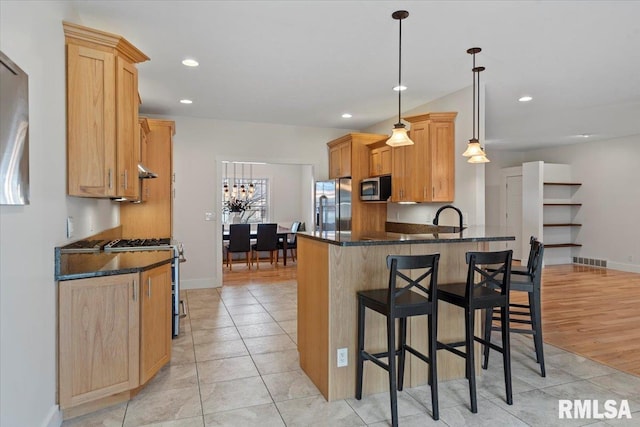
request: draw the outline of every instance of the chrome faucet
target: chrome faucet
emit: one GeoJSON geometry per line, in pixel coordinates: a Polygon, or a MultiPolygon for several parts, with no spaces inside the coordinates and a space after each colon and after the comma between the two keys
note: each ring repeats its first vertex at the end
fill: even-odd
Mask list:
{"type": "Polygon", "coordinates": [[[453,209],[458,213],[459,219],[459,227],[461,232],[463,228],[463,216],[461,210],[456,207],[452,205],[445,205],[443,206],[437,210],[433,223],[434,225],[438,225],[439,220],[439,216],[442,211],[449,208],[453,209]]]}

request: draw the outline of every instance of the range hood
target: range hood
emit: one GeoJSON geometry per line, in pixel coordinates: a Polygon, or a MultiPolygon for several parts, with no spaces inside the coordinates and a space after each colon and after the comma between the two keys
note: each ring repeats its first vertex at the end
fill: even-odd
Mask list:
{"type": "Polygon", "coordinates": [[[144,179],[157,178],[158,175],[155,173],[146,168],[145,166],[138,162],[138,166],[139,178],[144,179]]]}

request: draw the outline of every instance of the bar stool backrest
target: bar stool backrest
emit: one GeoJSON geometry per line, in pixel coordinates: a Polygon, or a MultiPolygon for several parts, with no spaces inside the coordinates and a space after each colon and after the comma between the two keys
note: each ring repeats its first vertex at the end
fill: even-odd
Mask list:
{"type": "Polygon", "coordinates": [[[466,252],[466,259],[468,266],[467,284],[465,292],[465,300],[469,301],[472,297],[476,288],[483,287],[496,290],[500,289],[500,294],[506,297],[509,293],[510,277],[511,273],[512,249],[507,251],[489,252],[466,252]]]}
{"type": "Polygon", "coordinates": [[[387,256],[387,267],[390,269],[388,301],[391,314],[396,304],[396,300],[402,295],[414,287],[426,293],[430,302],[437,302],[437,285],[438,265],[440,253],[428,255],[391,255],[387,256]],[[427,269],[416,279],[412,279],[399,270],[412,270],[414,269],[427,269]],[[408,284],[403,287],[398,287],[397,279],[399,278],[403,280],[408,284]]]}

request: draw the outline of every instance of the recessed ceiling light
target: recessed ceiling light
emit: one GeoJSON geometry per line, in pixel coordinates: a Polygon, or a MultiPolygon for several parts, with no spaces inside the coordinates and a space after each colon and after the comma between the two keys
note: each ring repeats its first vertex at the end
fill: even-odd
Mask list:
{"type": "Polygon", "coordinates": [[[408,88],[407,87],[403,85],[398,85],[400,86],[396,86],[392,89],[395,91],[404,91],[408,88]]]}
{"type": "Polygon", "coordinates": [[[346,113],[345,113],[340,117],[345,118],[352,118],[352,114],[346,113]]]}
{"type": "Polygon", "coordinates": [[[579,137],[584,138],[588,138],[592,135],[588,134],[580,134],[576,136],[579,137]]]}
{"type": "Polygon", "coordinates": [[[193,102],[192,100],[188,99],[182,99],[181,98],[180,103],[185,104],[192,104],[193,102]]]}
{"type": "Polygon", "coordinates": [[[519,98],[518,101],[523,102],[528,102],[532,100],[533,98],[530,96],[523,96],[519,98]]]}
{"type": "Polygon", "coordinates": [[[182,62],[183,65],[190,67],[197,67],[199,64],[197,60],[191,59],[187,58],[189,59],[184,59],[182,62]]]}

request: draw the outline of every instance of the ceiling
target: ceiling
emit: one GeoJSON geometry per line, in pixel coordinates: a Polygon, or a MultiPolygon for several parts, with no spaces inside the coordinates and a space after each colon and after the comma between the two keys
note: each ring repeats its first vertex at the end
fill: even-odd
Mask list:
{"type": "Polygon", "coordinates": [[[406,8],[411,14],[403,23],[403,82],[409,89],[403,93],[403,111],[472,85],[472,58],[465,51],[474,45],[483,48],[476,61],[487,69],[481,76],[486,86],[486,145],[492,149],[529,149],[640,134],[640,1],[213,1],[101,1],[73,0],[81,24],[122,35],[152,59],[138,66],[143,113],[273,123],[299,126],[363,129],[397,114],[397,93],[392,90],[398,79],[398,22],[390,18],[393,11],[406,8]],[[192,69],[180,64],[187,57],[198,59],[200,66],[192,69]],[[534,97],[528,104],[517,101],[524,94],[534,97]],[[183,97],[194,100],[190,106],[178,103],[183,97]],[[340,118],[345,111],[354,115],[351,119],[340,118]]]}

